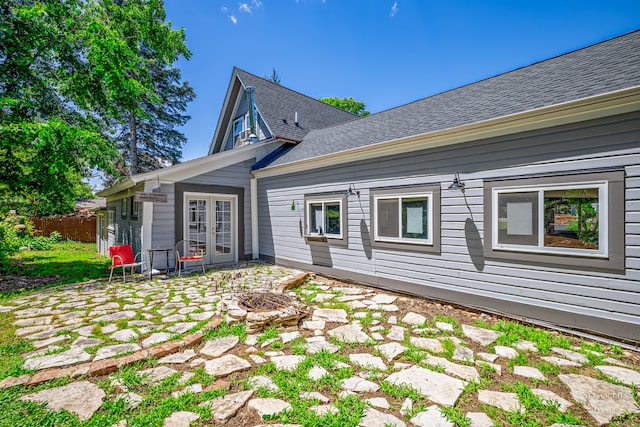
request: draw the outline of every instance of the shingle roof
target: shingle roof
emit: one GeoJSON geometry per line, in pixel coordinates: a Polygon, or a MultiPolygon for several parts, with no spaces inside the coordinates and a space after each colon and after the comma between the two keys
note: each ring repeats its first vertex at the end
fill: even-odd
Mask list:
{"type": "Polygon", "coordinates": [[[467,124],[518,113],[640,85],[640,30],[628,34],[477,82],[350,122],[312,131],[302,141],[288,152],[274,160],[269,166],[284,164],[400,138],[453,128],[467,124]]]}
{"type": "Polygon", "coordinates": [[[311,130],[317,129],[353,120],[360,117],[353,114],[332,106],[240,69],[235,67],[234,71],[245,86],[251,86],[255,88],[254,101],[263,118],[275,136],[298,141],[302,140],[311,130]],[[295,115],[296,111],[298,115],[298,124],[295,123],[295,115]]]}

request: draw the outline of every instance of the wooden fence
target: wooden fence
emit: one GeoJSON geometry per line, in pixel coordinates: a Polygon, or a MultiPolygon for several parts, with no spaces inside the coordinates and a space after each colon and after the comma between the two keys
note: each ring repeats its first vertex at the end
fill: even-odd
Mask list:
{"type": "Polygon", "coordinates": [[[88,243],[96,243],[96,216],[83,218],[74,217],[60,218],[29,218],[34,227],[34,233],[37,235],[49,236],[51,232],[58,231],[62,236],[63,240],[70,240],[88,243]]]}

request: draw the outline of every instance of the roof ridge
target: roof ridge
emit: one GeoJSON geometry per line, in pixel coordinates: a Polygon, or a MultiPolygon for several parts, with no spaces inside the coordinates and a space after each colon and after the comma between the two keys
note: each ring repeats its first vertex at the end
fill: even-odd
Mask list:
{"type": "Polygon", "coordinates": [[[376,115],[401,108],[438,96],[451,92],[467,88],[471,86],[497,78],[506,75],[517,72],[521,70],[565,56],[603,44],[636,33],[640,32],[640,28],[626,33],[578,48],[555,55],[555,56],[539,60],[510,70],[477,80],[468,83],[461,86],[458,86],[448,89],[399,105],[365,116],[363,118],[376,116],[376,115]]]}
{"type": "Polygon", "coordinates": [[[234,66],[234,71],[240,71],[247,74],[260,79],[267,83],[286,90],[314,101],[330,107],[340,111],[345,112],[351,115],[355,118],[361,117],[361,116],[339,108],[330,104],[325,103],[319,100],[301,92],[290,88],[286,86],[276,83],[270,80],[247,71],[237,66],[234,66]]]}

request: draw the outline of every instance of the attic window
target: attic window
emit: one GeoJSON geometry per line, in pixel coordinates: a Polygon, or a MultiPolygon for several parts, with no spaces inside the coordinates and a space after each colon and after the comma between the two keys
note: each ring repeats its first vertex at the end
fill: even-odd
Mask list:
{"type": "Polygon", "coordinates": [[[250,143],[250,119],[248,113],[243,116],[234,120],[233,125],[233,138],[234,146],[241,146],[250,143]]]}

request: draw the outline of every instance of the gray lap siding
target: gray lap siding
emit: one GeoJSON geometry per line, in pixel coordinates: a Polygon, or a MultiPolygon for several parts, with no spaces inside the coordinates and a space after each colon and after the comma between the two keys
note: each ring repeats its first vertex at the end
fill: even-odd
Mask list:
{"type": "Polygon", "coordinates": [[[640,339],[640,142],[640,113],[630,113],[618,116],[506,137],[502,137],[353,163],[298,173],[258,179],[258,189],[260,254],[265,258],[375,285],[414,293],[537,321],[590,330],[632,340],[640,339]],[[563,175],[604,169],[624,171],[625,268],[617,271],[591,270],[588,265],[579,268],[548,264],[485,258],[483,254],[485,209],[484,202],[484,183],[488,180],[526,176],[556,176],[561,184],[563,175]],[[441,219],[440,254],[372,247],[370,237],[372,233],[370,191],[378,188],[429,185],[440,185],[441,219]],[[360,197],[348,197],[348,246],[319,245],[304,240],[304,197],[318,193],[344,192],[352,182],[360,192],[360,197]],[[457,170],[466,185],[465,192],[447,189],[457,170]],[[291,210],[292,202],[296,204],[296,210],[291,210]]]}

